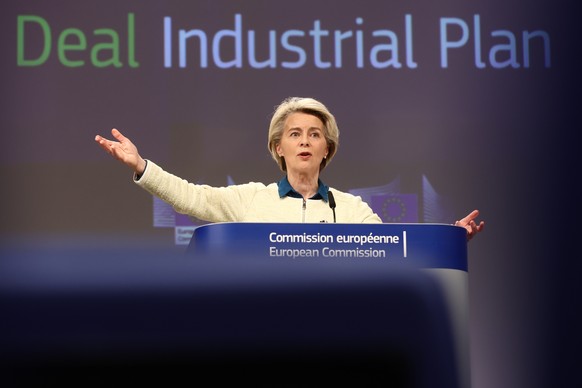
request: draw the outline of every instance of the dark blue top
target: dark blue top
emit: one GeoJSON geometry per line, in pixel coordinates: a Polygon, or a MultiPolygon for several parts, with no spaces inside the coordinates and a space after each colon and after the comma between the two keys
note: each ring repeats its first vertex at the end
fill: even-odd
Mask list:
{"type": "MultiPolygon", "coordinates": [[[[286,196],[297,198],[303,198],[302,195],[293,189],[288,180],[287,176],[286,176],[278,182],[278,188],[279,196],[282,198],[286,196]]],[[[308,199],[321,199],[325,202],[328,203],[328,193],[329,187],[323,183],[319,178],[318,181],[318,190],[316,194],[308,199]]]]}

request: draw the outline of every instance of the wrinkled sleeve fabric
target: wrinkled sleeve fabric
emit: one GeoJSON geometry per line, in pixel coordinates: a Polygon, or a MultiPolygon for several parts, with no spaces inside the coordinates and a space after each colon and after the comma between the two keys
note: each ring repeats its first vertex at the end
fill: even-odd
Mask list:
{"type": "Polygon", "coordinates": [[[169,204],[179,213],[189,215],[205,221],[214,222],[235,222],[243,220],[246,212],[257,191],[264,189],[265,185],[261,183],[252,183],[222,187],[214,187],[206,185],[193,184],[164,170],[149,159],[146,168],[141,176],[134,175],[133,181],[145,190],[169,204]]]}

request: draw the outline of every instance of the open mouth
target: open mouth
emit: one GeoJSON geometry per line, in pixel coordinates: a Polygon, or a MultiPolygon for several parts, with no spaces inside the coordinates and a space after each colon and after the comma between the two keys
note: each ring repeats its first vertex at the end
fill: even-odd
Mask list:
{"type": "Polygon", "coordinates": [[[298,156],[303,157],[308,157],[312,155],[311,153],[307,152],[302,152],[298,154],[298,156]]]}

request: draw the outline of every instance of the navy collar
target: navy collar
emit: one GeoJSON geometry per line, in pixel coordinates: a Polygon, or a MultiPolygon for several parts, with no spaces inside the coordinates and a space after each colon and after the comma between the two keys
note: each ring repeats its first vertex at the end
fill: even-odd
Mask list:
{"type": "MultiPolygon", "coordinates": [[[[302,195],[293,189],[288,180],[287,175],[278,182],[278,190],[280,198],[287,196],[297,198],[303,198],[302,195]]],[[[318,181],[318,190],[316,194],[308,199],[321,199],[327,203],[328,201],[328,193],[329,187],[323,183],[319,178],[318,181]]]]}

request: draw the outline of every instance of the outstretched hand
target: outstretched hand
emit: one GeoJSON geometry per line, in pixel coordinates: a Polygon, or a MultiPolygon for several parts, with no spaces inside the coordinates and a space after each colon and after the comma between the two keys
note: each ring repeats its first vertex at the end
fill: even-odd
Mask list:
{"type": "Polygon", "coordinates": [[[475,235],[483,230],[485,224],[482,220],[478,225],[475,220],[479,214],[479,210],[474,210],[462,219],[455,222],[454,225],[464,227],[467,231],[467,240],[472,239],[475,235]]]}
{"type": "Polygon", "coordinates": [[[118,141],[109,140],[99,135],[95,136],[95,141],[109,154],[129,167],[140,176],[144,172],[146,164],[145,160],[140,156],[137,147],[127,138],[121,134],[121,132],[114,128],[111,131],[112,136],[118,141]]]}

